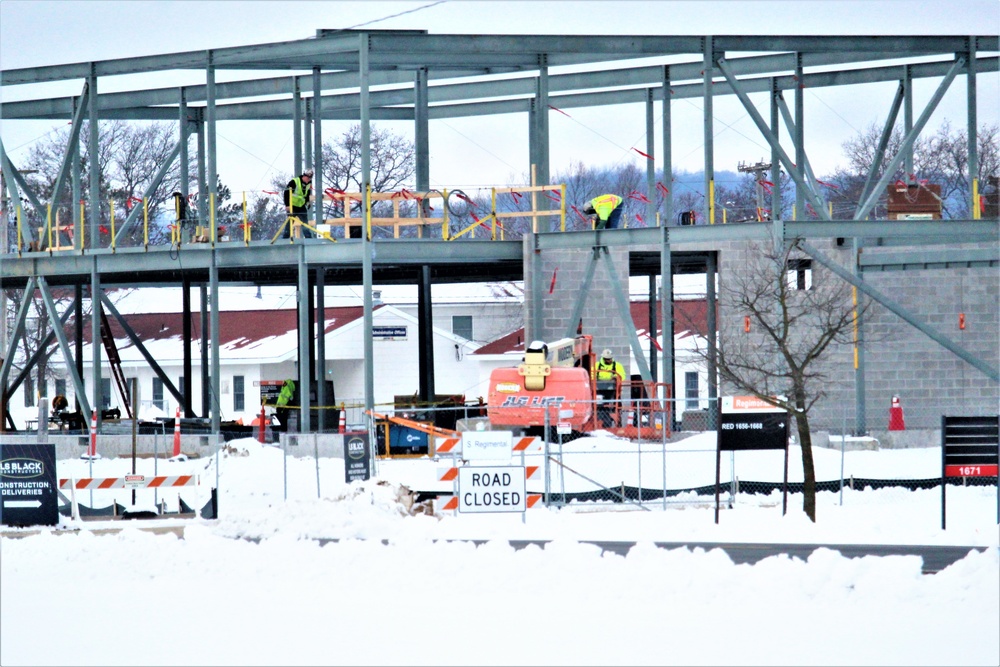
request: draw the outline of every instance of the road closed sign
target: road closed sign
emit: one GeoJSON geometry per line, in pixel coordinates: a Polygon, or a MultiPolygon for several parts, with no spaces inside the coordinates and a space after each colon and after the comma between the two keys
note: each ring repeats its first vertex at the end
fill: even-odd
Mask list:
{"type": "Polygon", "coordinates": [[[459,513],[515,512],[522,512],[526,511],[525,476],[525,468],[517,466],[464,466],[459,469],[458,485],[459,489],[459,513]]]}

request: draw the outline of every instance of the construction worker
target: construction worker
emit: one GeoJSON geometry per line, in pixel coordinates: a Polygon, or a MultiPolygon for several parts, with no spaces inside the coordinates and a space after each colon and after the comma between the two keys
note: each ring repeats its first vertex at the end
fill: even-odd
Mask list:
{"type": "Polygon", "coordinates": [[[624,381],[624,369],[622,364],[614,360],[610,349],[604,349],[597,365],[597,375],[596,377],[598,381],[607,380],[614,380],[617,376],[619,383],[624,381]]]}
{"type": "Polygon", "coordinates": [[[596,373],[598,400],[598,415],[604,428],[614,425],[615,418],[613,413],[617,412],[618,402],[622,382],[624,381],[624,369],[621,363],[615,361],[610,349],[604,349],[596,367],[596,373]]]}
{"type": "MultiPolygon", "coordinates": [[[[301,237],[310,238],[314,236],[311,230],[306,226],[308,213],[308,206],[313,200],[312,178],[315,172],[311,169],[307,169],[299,176],[294,178],[287,184],[283,194],[284,203],[289,218],[296,218],[300,223],[301,237]]],[[[291,238],[292,232],[292,223],[290,219],[283,229],[282,238],[291,238]]]]}
{"type": "Polygon", "coordinates": [[[594,198],[587,203],[584,209],[584,213],[588,215],[595,215],[596,217],[594,221],[596,229],[613,229],[617,227],[620,221],[624,200],[619,196],[612,194],[605,194],[594,198]]]}
{"type": "Polygon", "coordinates": [[[287,429],[288,423],[287,419],[290,411],[288,405],[294,401],[296,385],[293,379],[287,378],[283,384],[276,402],[276,415],[281,425],[282,429],[287,429]]]}

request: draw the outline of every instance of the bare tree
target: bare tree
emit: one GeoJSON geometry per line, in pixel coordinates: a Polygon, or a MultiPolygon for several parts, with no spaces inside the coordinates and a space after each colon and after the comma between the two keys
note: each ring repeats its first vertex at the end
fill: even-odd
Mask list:
{"type": "MultiPolygon", "coordinates": [[[[142,206],[141,198],[177,144],[176,127],[170,123],[132,124],[122,120],[100,121],[97,156],[98,166],[100,219],[106,224],[110,219],[110,203],[114,200],[116,224],[121,224],[133,206],[142,206]]],[[[71,189],[66,181],[53,202],[52,192],[67,149],[70,133],[69,128],[64,128],[33,146],[25,162],[25,166],[35,171],[26,180],[42,201],[52,203],[53,211],[60,211],[64,220],[68,220],[73,206],[71,189]]],[[[171,193],[180,188],[180,164],[175,160],[168,169],[162,180],[146,201],[147,212],[150,222],[150,244],[164,243],[170,235],[165,225],[156,224],[157,218],[172,212],[171,193]]],[[[85,123],[81,133],[79,156],[82,190],[89,194],[91,174],[89,138],[85,123]]],[[[142,239],[141,228],[134,228],[129,235],[135,243],[142,239]]],[[[190,157],[188,174],[197,174],[195,159],[190,157]]],[[[34,213],[39,224],[43,224],[47,211],[34,213]]],[[[111,230],[106,226],[101,235],[108,238],[111,230]]]]}
{"type": "MultiPolygon", "coordinates": [[[[913,174],[906,174],[902,163],[893,174],[897,180],[924,182],[941,186],[942,218],[971,218],[971,188],[968,170],[968,135],[965,128],[954,129],[946,118],[935,133],[918,138],[913,147],[913,174]]],[[[851,219],[861,199],[861,189],[872,167],[882,131],[879,126],[872,124],[842,145],[849,165],[840,168],[832,175],[824,179],[835,183],[837,188],[830,196],[834,210],[834,219],[851,219]]],[[[978,180],[982,184],[1000,172],[1000,125],[982,124],[977,131],[978,180]]],[[[898,153],[904,136],[898,127],[891,132],[884,155],[876,168],[873,181],[883,175],[890,160],[898,153]]],[[[886,195],[883,191],[870,216],[877,218],[886,218],[886,195]]]]}
{"type": "MultiPolygon", "coordinates": [[[[856,343],[856,323],[872,305],[870,300],[861,299],[855,304],[852,287],[831,272],[814,270],[796,240],[786,244],[748,243],[741,247],[735,260],[742,270],[728,273],[720,283],[718,300],[720,311],[716,364],[721,381],[728,389],[755,396],[786,411],[794,422],[801,448],[804,483],[803,509],[812,521],[816,520],[816,481],[809,422],[809,410],[825,396],[829,379],[825,373],[824,358],[838,345],[856,343]]],[[[696,352],[707,361],[710,350],[703,348],[696,352]]]]}

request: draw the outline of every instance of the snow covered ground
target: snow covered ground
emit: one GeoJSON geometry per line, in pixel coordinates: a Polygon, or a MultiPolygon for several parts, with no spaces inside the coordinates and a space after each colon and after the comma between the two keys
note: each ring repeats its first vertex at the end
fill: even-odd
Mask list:
{"type": "MultiPolygon", "coordinates": [[[[941,530],[941,491],[893,489],[820,492],[815,525],[801,512],[801,495],[790,495],[788,515],[782,516],[780,495],[739,494],[732,509],[723,508],[717,525],[710,497],[680,496],[668,504],[535,507],[522,514],[436,514],[406,491],[448,488],[435,477],[445,463],[423,458],[379,462],[376,479],[346,484],[343,460],[285,457],[281,449],[249,439],[230,442],[217,455],[177,462],[138,459],[137,473],[199,474],[201,489],[184,501],[200,508],[210,487],[219,485],[219,520],[63,521],[58,529],[7,529],[0,541],[0,661],[3,665],[302,664],[735,664],[997,665],[1000,660],[1000,558],[996,487],[947,488],[947,530],[941,530]],[[804,560],[780,555],[737,566],[722,549],[658,549],[653,541],[979,546],[936,575],[922,575],[918,556],[848,558],[823,548],[804,560]],[[635,540],[627,556],[609,554],[582,540],[635,540]],[[508,539],[551,540],[546,545],[514,550],[508,539]],[[183,538],[142,529],[183,525],[183,538]],[[337,539],[321,546],[315,538],[337,539]]],[[[645,445],[641,472],[635,455],[613,457],[586,451],[629,446],[597,436],[573,442],[577,466],[653,489],[664,482],[659,445],[645,445]],[[608,471],[617,458],[624,469],[608,471]]],[[[844,474],[860,478],[924,479],[940,475],[940,449],[848,452],[844,474]]],[[[714,435],[704,434],[672,445],[667,460],[666,484],[671,490],[714,483],[714,435]]],[[[741,452],[734,464],[723,463],[724,482],[731,468],[741,480],[781,481],[781,452],[741,452]]],[[[59,460],[58,477],[116,477],[131,472],[132,459],[59,460]]],[[[840,451],[817,450],[817,479],[839,479],[840,451]]],[[[94,491],[93,505],[131,504],[131,491],[94,491]]],[[[791,448],[790,481],[802,480],[797,449],[791,448]]],[[[154,491],[138,490],[136,510],[153,506],[154,491]]],[[[176,493],[164,489],[154,496],[176,510],[176,493]]],[[[88,505],[90,491],[76,497],[88,505]]]]}

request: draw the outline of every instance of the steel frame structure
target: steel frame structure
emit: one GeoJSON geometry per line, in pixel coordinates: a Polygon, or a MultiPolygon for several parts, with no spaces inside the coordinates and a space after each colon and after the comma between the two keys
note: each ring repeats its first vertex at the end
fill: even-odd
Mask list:
{"type": "MultiPolygon", "coordinates": [[[[377,281],[414,280],[421,285],[422,312],[429,312],[431,280],[480,280],[485,277],[515,279],[546,249],[651,245],[659,248],[663,294],[671,295],[672,269],[685,247],[745,239],[851,238],[856,265],[840,275],[907,320],[906,310],[864,284],[863,271],[947,264],[998,266],[998,221],[981,219],[976,203],[972,219],[947,222],[867,220],[871,208],[898,165],[912,166],[912,146],[945,92],[958,75],[966,78],[970,189],[976,194],[977,75],[998,72],[998,36],[881,36],[451,35],[412,30],[318,30],[312,39],[0,71],[0,86],[26,86],[62,81],[82,81],[81,95],[0,102],[0,115],[7,123],[22,119],[70,119],[71,141],[54,192],[71,182],[75,201],[82,198],[77,152],[84,121],[89,121],[91,160],[96,163],[98,120],[177,120],[179,140],[169,160],[179,159],[187,190],[187,135],[198,134],[201,212],[216,201],[216,174],[218,122],[230,120],[291,120],[295,132],[294,170],[322,163],[322,120],[359,120],[361,129],[363,190],[369,191],[371,121],[390,119],[414,122],[417,190],[429,189],[429,122],[436,119],[518,113],[528,116],[530,161],[540,183],[549,183],[548,109],[645,103],[648,200],[654,202],[656,167],[671,175],[671,99],[702,98],[704,107],[705,226],[532,234],[522,242],[447,243],[364,238],[331,246],[302,241],[282,248],[258,243],[237,248],[212,246],[186,253],[185,271],[179,271],[166,250],[98,249],[99,207],[91,206],[87,222],[74,210],[75,239],[90,230],[91,248],[69,253],[14,253],[0,246],[0,288],[41,289],[53,321],[58,321],[49,286],[75,285],[78,309],[83,285],[102,297],[102,286],[118,284],[200,284],[210,292],[210,319],[212,396],[219,396],[218,289],[220,281],[296,284],[303,293],[331,281],[364,284],[365,409],[373,409],[372,286],[377,281]],[[863,200],[850,221],[833,221],[819,202],[805,144],[803,89],[897,81],[900,85],[889,111],[875,164],[879,163],[901,107],[905,110],[903,147],[880,179],[870,173],[863,200]],[[803,220],[807,202],[822,220],[715,226],[712,97],[735,94],[771,147],[771,180],[777,183],[781,167],[796,182],[795,220],[803,220]],[[179,72],[201,72],[203,83],[101,94],[97,84],[109,76],[179,72]],[[913,116],[912,83],[919,78],[939,81],[936,92],[916,120],[913,116]],[[872,237],[907,248],[865,264],[859,249],[872,237]],[[218,70],[289,74],[215,82],[218,70]],[[662,104],[661,153],[654,146],[653,104],[662,104]],[[765,119],[748,95],[766,92],[771,118],[765,119]],[[788,154],[778,136],[783,121],[793,149],[788,154]],[[953,249],[956,240],[980,244],[973,250],[953,249]],[[792,90],[794,110],[784,102],[783,92],[792,90]]],[[[45,208],[9,160],[0,143],[4,180],[13,202],[25,195],[39,211],[45,208]]],[[[663,377],[672,377],[671,308],[662,308],[663,377]]],[[[534,270],[528,335],[540,330],[542,297],[534,270]]],[[[421,395],[433,396],[433,359],[421,351],[421,395]]],[[[311,313],[300,307],[300,349],[311,349],[311,313]]],[[[673,220],[671,193],[659,209],[648,203],[646,219],[673,220]]],[[[100,346],[94,344],[94,405],[100,404],[100,346]]],[[[13,347],[4,351],[0,385],[6,390],[13,359],[13,347]]],[[[964,358],[996,381],[997,369],[967,354],[964,358]]],[[[304,392],[300,424],[309,429],[309,396],[304,392]]],[[[300,386],[309,386],[310,364],[299,363],[300,386]]],[[[218,433],[219,410],[202,402],[218,433]]],[[[823,264],[836,265],[811,245],[809,252],[823,264]]],[[[117,235],[137,222],[135,208],[117,235]]],[[[780,193],[775,187],[771,209],[780,212],[780,193]]],[[[93,178],[88,199],[98,201],[98,185],[93,178]]],[[[155,188],[170,164],[163,164],[149,191],[155,188]]],[[[948,347],[947,338],[930,329],[927,333],[948,347]]],[[[322,173],[317,168],[314,188],[322,192],[322,173]]],[[[84,383],[77,372],[72,379],[80,394],[84,383]]],[[[24,326],[25,311],[15,321],[15,332],[24,326]]],[[[59,337],[66,359],[71,358],[67,341],[59,337]]],[[[190,387],[185,388],[186,410],[190,414],[190,387]]],[[[429,340],[430,323],[419,328],[429,340]]],[[[91,340],[99,336],[95,320],[91,340]]]]}

